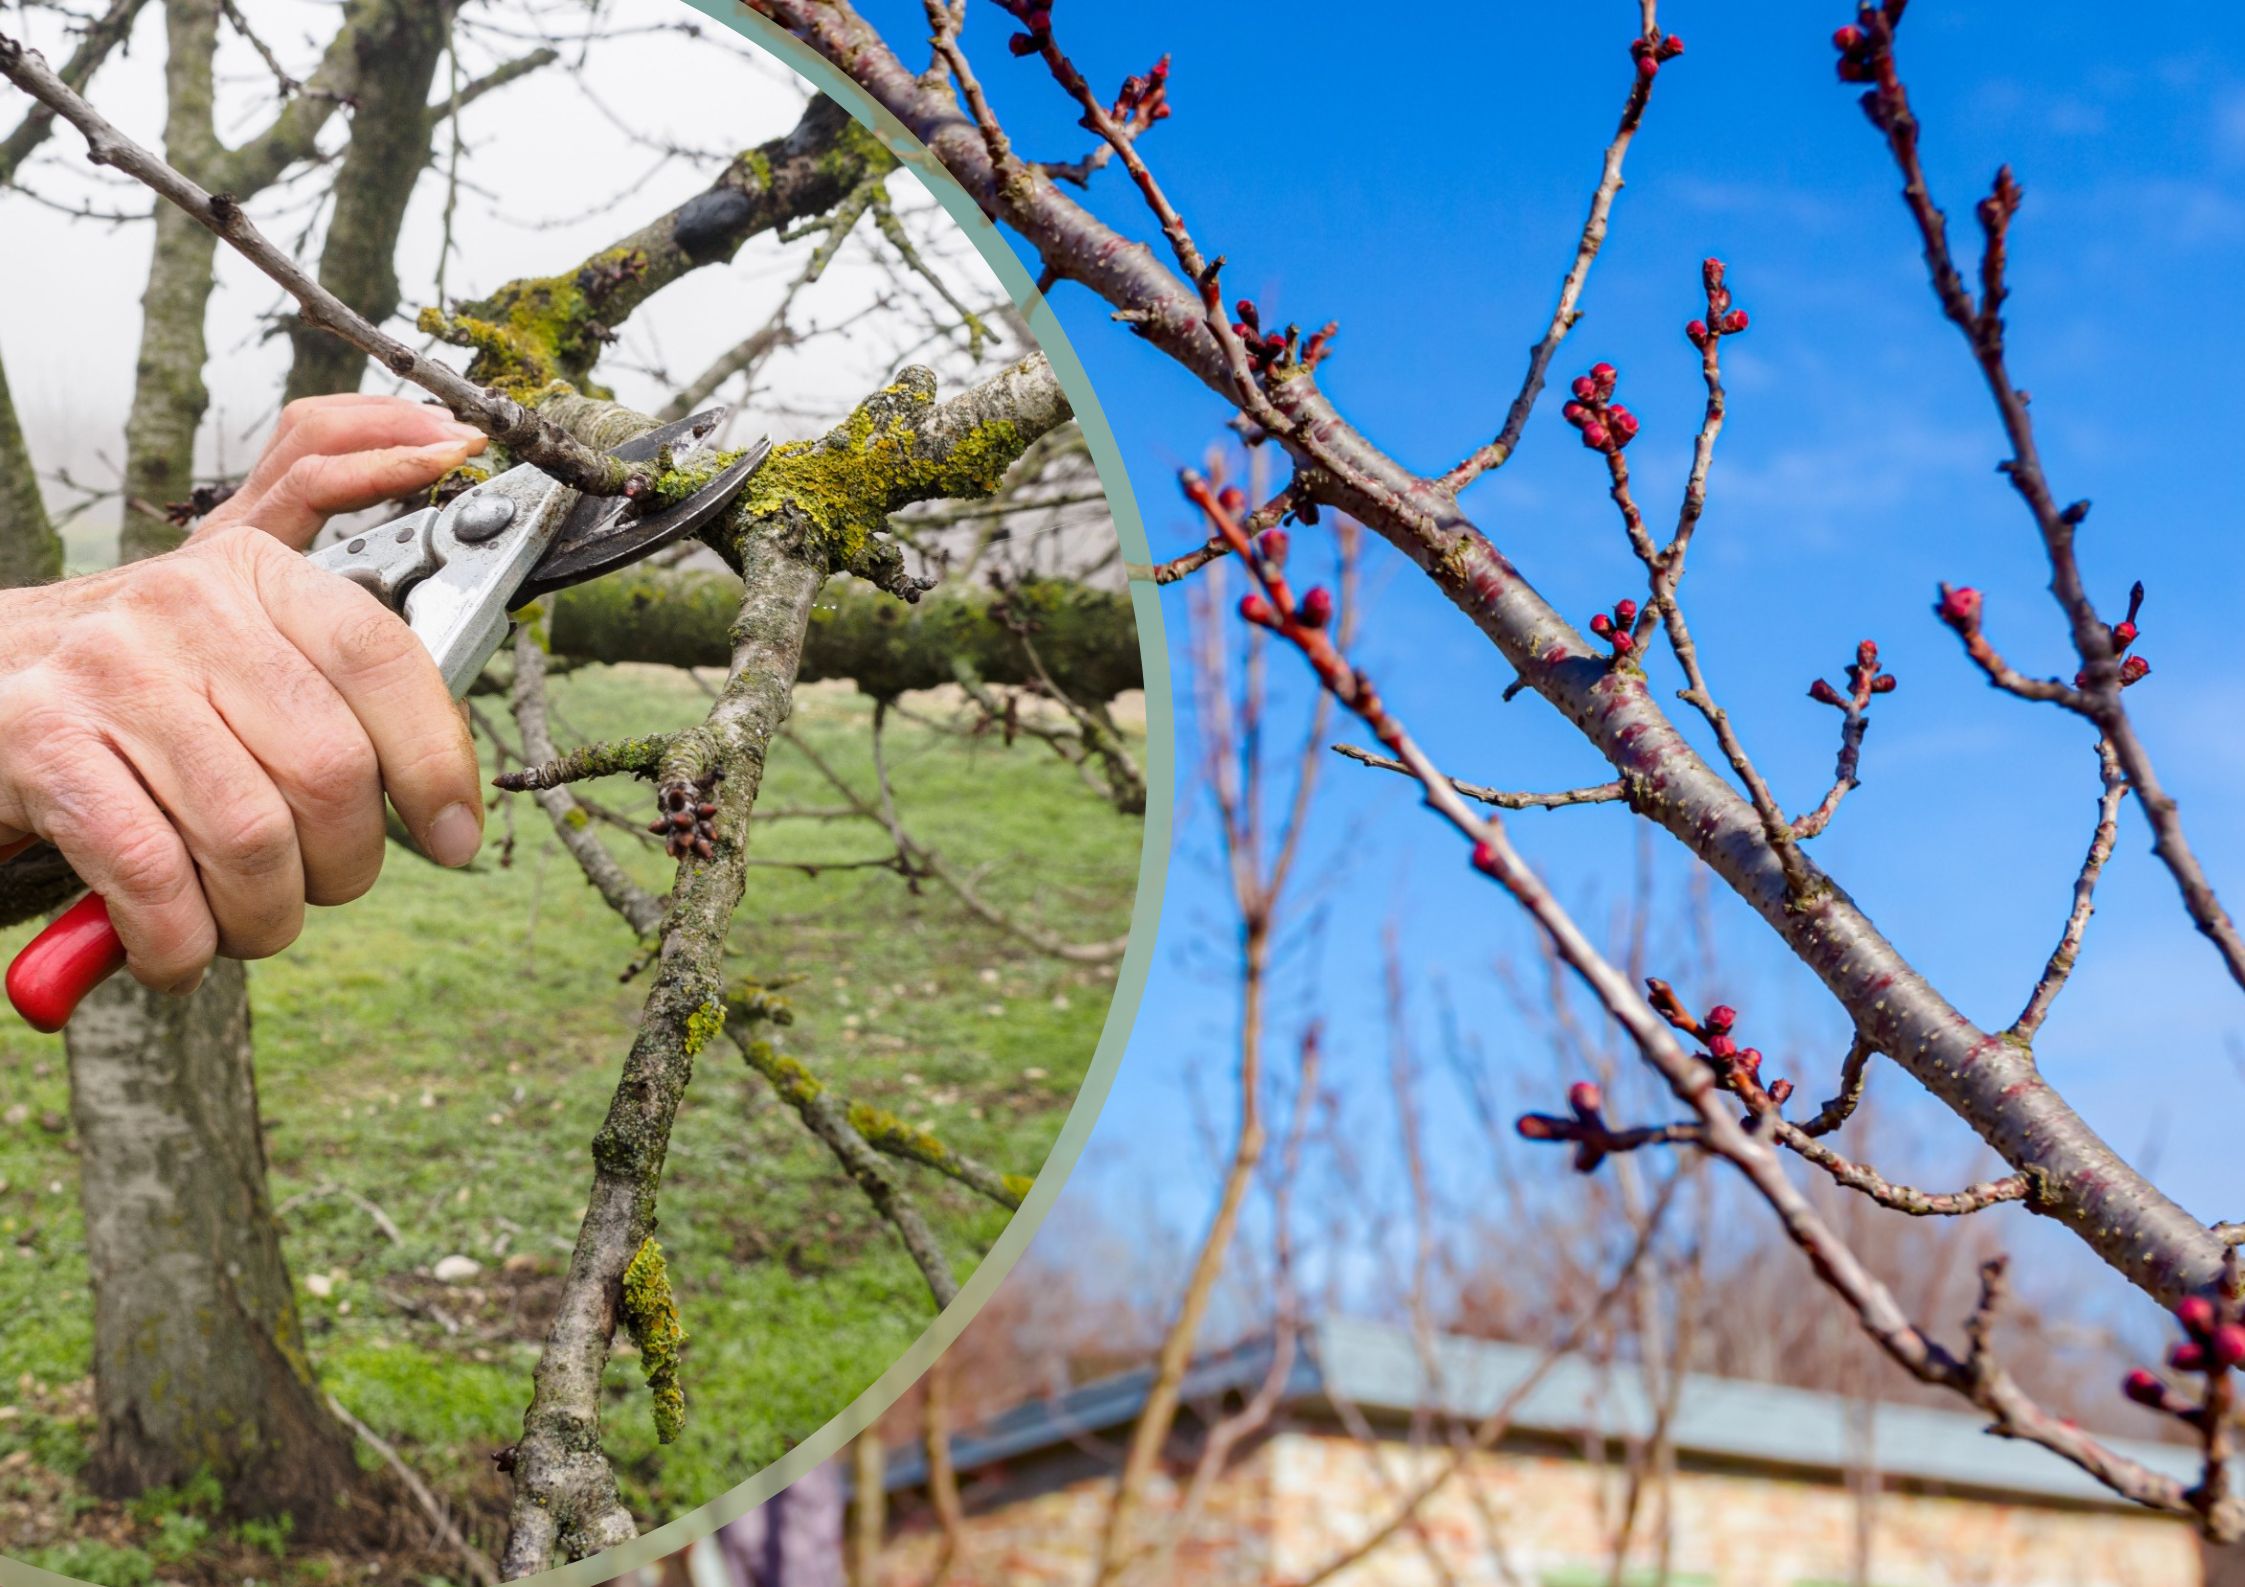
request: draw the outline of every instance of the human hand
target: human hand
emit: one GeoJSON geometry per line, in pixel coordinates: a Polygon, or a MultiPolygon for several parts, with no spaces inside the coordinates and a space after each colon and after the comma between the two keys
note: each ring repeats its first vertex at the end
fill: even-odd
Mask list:
{"type": "Polygon", "coordinates": [[[484,448],[486,437],[440,408],[398,397],[350,394],[300,399],[285,406],[264,451],[236,492],[203,520],[198,537],[248,522],[301,552],[330,516],[363,509],[425,488],[484,448]]]}
{"type": "Polygon", "coordinates": [[[467,454],[465,441],[420,442],[425,461],[357,470],[346,455],[321,450],[337,433],[322,420],[276,441],[258,467],[278,461],[252,506],[257,524],[207,525],[181,550],[91,577],[0,593],[0,846],[29,833],[53,843],[106,903],[134,976],[154,989],[190,991],[214,955],[253,959],[280,951],[300,933],[305,905],[348,903],[374,884],[384,853],[384,789],[424,851],[442,864],[465,865],[482,839],[480,770],[470,737],[430,656],[405,623],[356,584],[308,564],[284,539],[309,536],[320,514],[433,479],[439,456],[467,454]]]}

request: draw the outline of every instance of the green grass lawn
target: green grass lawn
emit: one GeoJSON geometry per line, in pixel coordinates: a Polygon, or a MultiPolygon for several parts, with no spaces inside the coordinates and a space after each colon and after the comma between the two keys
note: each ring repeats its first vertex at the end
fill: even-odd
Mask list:
{"type": "MultiPolygon", "coordinates": [[[[316,915],[297,945],[251,972],[258,1070],[276,1203],[318,1370],[341,1401],[387,1440],[494,1545],[505,1492],[490,1457],[519,1434],[529,1377],[590,1181],[589,1151],[645,988],[617,983],[636,946],[559,847],[533,801],[515,797],[511,863],[498,864],[506,815],[496,811],[479,871],[446,874],[393,848],[383,880],[365,900],[316,915]],[[482,1264],[475,1279],[444,1285],[429,1270],[454,1254],[482,1264]],[[400,1244],[346,1191],[388,1214],[400,1244]]],[[[933,1317],[925,1282],[871,1207],[728,1040],[706,1050],[677,1122],[663,1191],[661,1233],[686,1328],[689,1419],[680,1441],[661,1447],[628,1343],[610,1368],[605,1441],[643,1528],[671,1518],[733,1486],[820,1426],[893,1362],[933,1317]]],[[[937,884],[915,896],[892,871],[756,871],[734,932],[734,968],[765,983],[797,977],[783,1048],[848,1097],[884,1106],[1003,1171],[1040,1167],[1089,1062],[1109,1005],[1114,973],[1049,960],[973,917],[937,884]]],[[[225,1528],[189,1497],[101,1517],[123,1564],[84,1556],[70,1476],[87,1453],[91,1321],[62,1044],[0,1019],[0,1431],[0,1495],[9,1495],[7,1552],[99,1579],[160,1580],[225,1528]]],[[[1117,814],[1040,744],[970,740],[904,721],[887,735],[899,813],[914,836],[972,874],[985,896],[1078,942],[1122,934],[1135,888],[1142,825],[1117,814]]],[[[555,679],[556,731],[564,743],[691,723],[707,700],[683,673],[616,667],[555,679]]],[[[1007,1212],[922,1169],[895,1164],[964,1277],[1006,1224],[1007,1212]]],[[[800,695],[797,729],[861,787],[872,787],[868,701],[833,685],[800,695]]],[[[878,855],[886,839],[864,821],[779,820],[757,823],[752,852],[767,859],[840,860],[878,855]]],[[[838,803],[803,757],[783,744],[772,753],[760,810],[838,803]]],[[[612,845],[647,885],[667,889],[668,862],[613,830],[612,845]]],[[[651,812],[645,784],[613,779],[586,791],[634,818],[651,812]]],[[[282,1544],[273,1580],[316,1579],[282,1544]]],[[[0,953],[13,954],[29,928],[0,933],[0,953]]]]}

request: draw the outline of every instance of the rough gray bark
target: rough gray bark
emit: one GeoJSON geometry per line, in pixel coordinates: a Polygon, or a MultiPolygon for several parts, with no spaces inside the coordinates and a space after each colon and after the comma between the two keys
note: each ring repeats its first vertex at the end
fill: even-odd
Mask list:
{"type": "Polygon", "coordinates": [[[99,1428],[90,1479],[97,1490],[124,1497],[183,1482],[205,1468],[221,1477],[231,1504],[260,1513],[286,1512],[310,1533],[331,1524],[357,1477],[350,1438],[328,1413],[313,1381],[267,1189],[253,1073],[245,971],[221,959],[193,998],[172,999],[117,976],[86,1001],[67,1029],[73,1115],[81,1148],[81,1195],[96,1313],[94,1374],[99,1428]]]}

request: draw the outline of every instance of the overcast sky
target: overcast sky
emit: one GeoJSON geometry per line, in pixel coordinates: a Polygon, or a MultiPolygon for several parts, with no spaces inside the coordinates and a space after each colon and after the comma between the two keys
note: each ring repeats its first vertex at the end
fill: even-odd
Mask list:
{"type": "MultiPolygon", "coordinates": [[[[447,284],[452,297],[480,295],[514,277],[564,270],[702,189],[733,153],[785,132],[799,116],[810,89],[771,58],[672,0],[603,0],[597,15],[571,0],[537,6],[501,0],[468,8],[477,24],[460,37],[464,77],[536,48],[541,25],[581,41],[589,17],[600,42],[471,106],[461,117],[466,147],[447,284]]],[[[37,461],[88,483],[113,482],[131,387],[152,228],[69,218],[16,193],[0,193],[0,352],[37,461]]],[[[811,245],[754,238],[732,265],[693,273],[634,314],[599,374],[624,400],[659,406],[670,388],[634,366],[665,369],[683,381],[765,321],[811,245]]],[[[269,426],[289,352],[286,339],[264,334],[282,301],[277,289],[223,248],[210,325],[212,413],[203,437],[204,468],[238,467],[269,426]]],[[[741,423],[784,436],[816,429],[889,374],[896,354],[923,334],[916,318],[899,312],[776,357],[762,378],[767,400],[741,423]]],[[[161,145],[162,7],[144,11],[130,53],[104,68],[89,97],[137,140],[161,145]]],[[[964,300],[979,306],[1000,296],[995,278],[908,171],[897,173],[889,189],[964,300]]],[[[58,131],[21,179],[44,199],[145,212],[144,194],[85,165],[81,138],[58,131]]],[[[436,172],[419,184],[399,254],[405,301],[398,332],[433,294],[446,194],[447,139],[439,133],[436,172]]],[[[298,76],[309,76],[339,9],[305,0],[243,0],[241,10],[298,76]]],[[[271,76],[245,44],[229,34],[220,58],[222,136],[235,143],[265,124],[275,103],[271,76]]],[[[798,324],[841,324],[891,284],[859,236],[798,310],[798,324]]],[[[251,202],[250,213],[271,238],[296,246],[327,175],[315,170],[251,202]]],[[[68,50],[49,13],[5,7],[5,22],[59,58],[68,50]]],[[[324,141],[339,148],[347,132],[339,116],[324,141]]],[[[317,230],[299,256],[317,258],[317,230]]],[[[114,527],[106,508],[87,520],[114,527]]]]}

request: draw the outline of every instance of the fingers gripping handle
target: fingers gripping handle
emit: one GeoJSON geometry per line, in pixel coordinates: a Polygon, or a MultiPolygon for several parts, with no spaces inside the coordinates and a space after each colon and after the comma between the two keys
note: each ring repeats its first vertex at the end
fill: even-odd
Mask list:
{"type": "Polygon", "coordinates": [[[125,964],[126,955],[101,896],[90,893],[52,922],[15,958],[4,979],[9,1000],[26,1022],[44,1033],[60,1032],[85,996],[125,964]]]}
{"type": "MultiPolygon", "coordinates": [[[[44,1033],[60,1032],[84,997],[125,964],[126,954],[101,897],[90,893],[52,922],[15,959],[4,978],[8,999],[26,1022],[44,1033]]],[[[35,846],[37,839],[29,837],[0,845],[0,864],[35,846]]]]}

